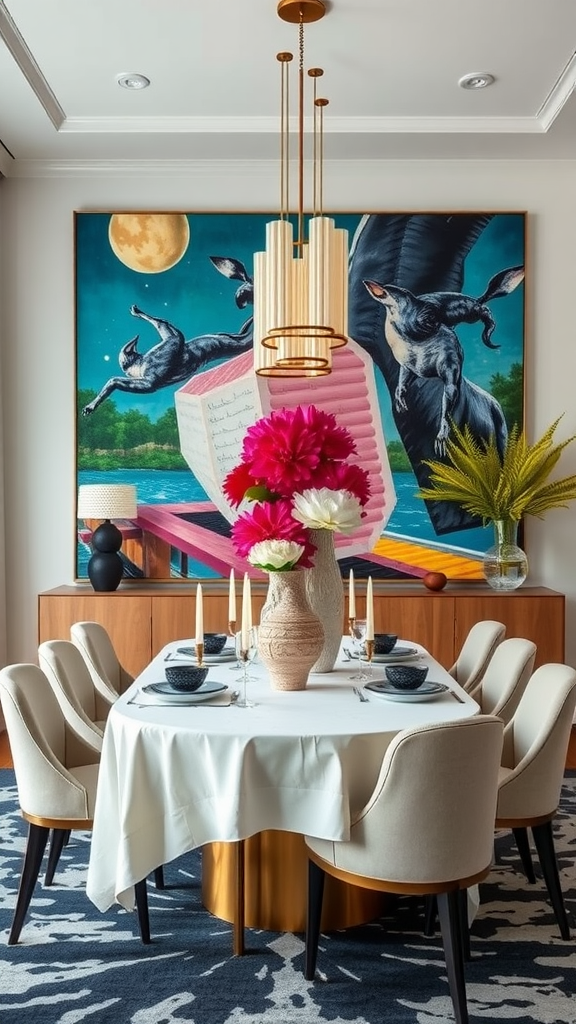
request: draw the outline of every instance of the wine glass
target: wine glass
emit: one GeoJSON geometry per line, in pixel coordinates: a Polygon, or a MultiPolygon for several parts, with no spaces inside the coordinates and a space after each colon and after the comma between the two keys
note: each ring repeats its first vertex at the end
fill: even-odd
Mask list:
{"type": "Polygon", "coordinates": [[[364,681],[367,677],[363,669],[362,656],[364,653],[364,646],[367,629],[367,620],[356,618],[351,628],[351,634],[354,648],[358,651],[358,671],[349,677],[359,683],[364,681]]]}
{"type": "Polygon", "coordinates": [[[256,656],[257,650],[257,627],[250,627],[248,631],[248,648],[242,642],[242,631],[238,631],[235,636],[235,644],[237,657],[242,670],[242,675],[240,679],[242,686],[240,697],[235,703],[235,707],[248,708],[255,706],[254,702],[248,700],[246,690],[249,676],[248,669],[250,664],[256,656]]]}

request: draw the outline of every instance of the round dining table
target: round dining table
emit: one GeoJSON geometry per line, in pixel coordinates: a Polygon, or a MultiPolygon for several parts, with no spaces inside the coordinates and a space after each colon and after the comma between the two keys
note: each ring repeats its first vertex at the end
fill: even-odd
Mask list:
{"type": "MultiPolygon", "coordinates": [[[[111,708],[104,734],[87,881],[87,895],[102,912],[117,902],[130,909],[134,904],[134,885],[158,867],[195,848],[202,847],[202,897],[208,911],[233,922],[238,895],[238,849],[241,845],[244,920],[248,926],[283,931],[304,930],[306,898],[306,834],[343,842],[349,838],[351,817],[363,806],[373,790],[387,745],[399,731],[415,726],[465,718],[478,713],[478,705],[423,648],[402,639],[398,645],[416,649],[413,662],[428,666],[428,680],[445,684],[447,689],[427,700],[390,699],[369,690],[357,677],[359,662],[349,655],[349,641],[345,637],[334,672],[310,675],[305,690],[283,692],[272,689],[262,664],[251,663],[247,690],[254,707],[239,707],[233,698],[241,686],[241,672],[232,658],[212,664],[207,679],[227,686],[214,701],[164,706],[161,695],[150,694],[149,685],[164,683],[167,663],[186,659],[177,649],[193,645],[191,640],[174,642],[166,646],[111,708]]],[[[326,890],[323,929],[346,927],[378,916],[380,895],[332,880],[335,886],[326,890]]],[[[373,681],[384,680],[384,665],[372,665],[373,681]]]]}

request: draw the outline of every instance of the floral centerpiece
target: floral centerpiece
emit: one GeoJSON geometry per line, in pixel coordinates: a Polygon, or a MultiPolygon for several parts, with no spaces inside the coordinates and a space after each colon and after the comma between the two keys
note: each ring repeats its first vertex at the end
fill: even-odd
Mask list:
{"type": "Polygon", "coordinates": [[[335,532],[350,533],[360,526],[364,508],[370,496],[369,476],[367,471],[347,460],[356,453],[356,445],[349,431],[339,425],[333,415],[310,405],[272,412],[248,428],[243,442],[240,463],[224,479],[223,490],[230,503],[237,508],[247,499],[254,507],[240,513],[232,528],[232,540],[237,552],[254,566],[275,575],[296,569],[310,569],[306,582],[310,604],[323,623],[325,632],[330,632],[330,653],[313,669],[327,671],[333,667],[341,637],[343,617],[343,589],[341,575],[334,554],[333,537],[335,532]],[[320,561],[330,563],[329,586],[317,586],[327,575],[326,566],[320,574],[320,561]],[[336,627],[328,624],[328,614],[334,603],[336,627]],[[337,644],[333,652],[335,627],[337,644]]]}
{"type": "Polygon", "coordinates": [[[485,557],[484,570],[488,582],[496,589],[515,589],[527,576],[527,558],[516,543],[518,523],[523,516],[530,515],[543,518],[545,512],[555,507],[567,507],[567,502],[576,499],[576,475],[549,480],[564,448],[576,439],[574,435],[563,442],[554,443],[554,435],[561,417],[555,421],[533,445],[528,444],[524,431],[513,425],[501,456],[493,435],[486,441],[478,442],[466,424],[462,430],[452,423],[452,437],[447,440],[447,461],[428,460],[424,464],[430,468],[430,484],[417,493],[423,499],[456,502],[466,511],[494,525],[495,543],[485,557]]]}

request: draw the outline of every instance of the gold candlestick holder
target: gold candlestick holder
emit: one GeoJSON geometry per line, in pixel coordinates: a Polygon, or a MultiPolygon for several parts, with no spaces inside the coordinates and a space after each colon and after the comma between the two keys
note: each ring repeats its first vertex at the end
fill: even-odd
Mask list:
{"type": "Polygon", "coordinates": [[[369,679],[372,677],[372,665],[373,661],[374,649],[375,644],[374,639],[368,640],[368,638],[365,642],[366,657],[367,663],[367,675],[369,679]]]}
{"type": "Polygon", "coordinates": [[[198,666],[201,666],[203,662],[204,646],[204,642],[196,642],[196,652],[197,662],[198,666]]]}

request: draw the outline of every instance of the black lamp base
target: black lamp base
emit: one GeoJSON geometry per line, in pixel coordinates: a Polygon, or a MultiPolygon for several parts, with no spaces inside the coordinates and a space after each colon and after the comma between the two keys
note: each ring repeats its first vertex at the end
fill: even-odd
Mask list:
{"type": "Polygon", "coordinates": [[[122,578],[124,569],[122,560],[118,553],[122,543],[122,535],[120,531],[110,520],[106,520],[92,533],[92,545],[93,553],[88,563],[87,570],[89,578],[94,590],[100,592],[111,592],[117,589],[122,578]]]}

